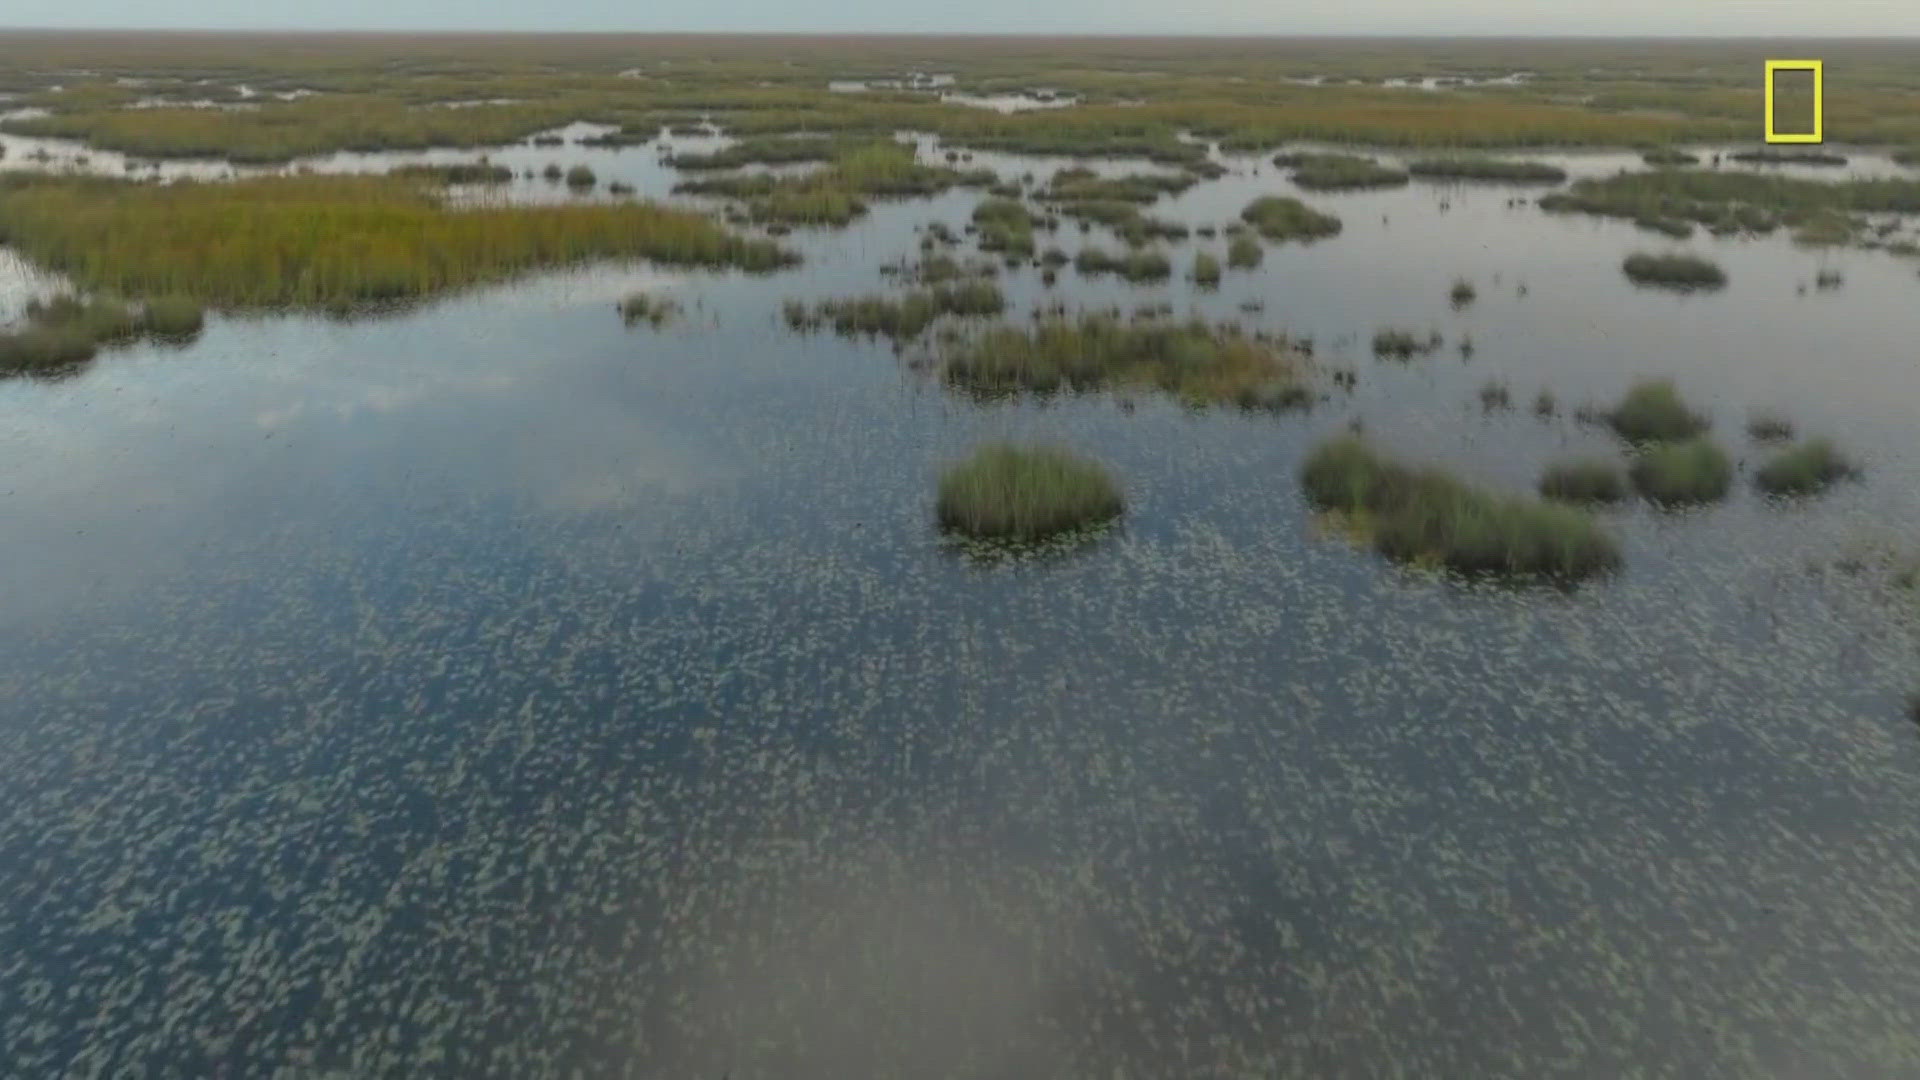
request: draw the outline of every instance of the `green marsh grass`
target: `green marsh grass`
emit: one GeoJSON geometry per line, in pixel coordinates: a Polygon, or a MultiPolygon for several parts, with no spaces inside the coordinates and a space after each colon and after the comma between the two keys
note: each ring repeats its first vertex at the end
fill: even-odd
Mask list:
{"type": "Polygon", "coordinates": [[[1796,431],[1792,420],[1778,414],[1769,412],[1756,412],[1748,418],[1746,429],[1751,439],[1760,442],[1778,442],[1791,439],[1796,431]]]}
{"type": "Polygon", "coordinates": [[[1220,284],[1222,277],[1222,267],[1219,259],[1210,253],[1201,251],[1195,253],[1191,274],[1192,280],[1198,285],[1204,288],[1215,288],[1220,284]]]}
{"type": "Polygon", "coordinates": [[[803,305],[787,305],[787,322],[798,330],[826,324],[840,334],[885,336],[899,341],[919,337],[940,316],[995,316],[1003,311],[1006,303],[1000,289],[989,280],[969,279],[953,284],[912,291],[899,296],[874,295],[822,301],[810,309],[803,305]]]}
{"type": "Polygon", "coordinates": [[[1319,444],[1303,465],[1300,479],[1310,503],[1320,510],[1339,513],[1354,533],[1370,538],[1375,549],[1392,559],[1439,564],[1458,571],[1546,576],[1575,580],[1611,569],[1620,562],[1619,547],[1590,514],[1579,509],[1517,496],[1497,495],[1472,487],[1437,469],[1415,469],[1382,457],[1357,436],[1343,435],[1319,444]]]}
{"type": "Polygon", "coordinates": [[[1167,174],[1132,174],[1116,177],[1103,177],[1085,167],[1068,167],[1055,172],[1046,187],[1035,195],[1039,199],[1058,202],[1117,201],[1144,204],[1153,202],[1163,195],[1180,193],[1193,186],[1197,179],[1189,173],[1167,174]]]}
{"type": "Polygon", "coordinates": [[[1260,242],[1251,235],[1244,232],[1230,237],[1228,248],[1227,266],[1236,269],[1250,269],[1260,265],[1264,257],[1264,249],[1260,242]]]}
{"type": "Polygon", "coordinates": [[[940,478],[936,506],[939,525],[975,538],[1026,541],[1036,540],[1110,521],[1124,512],[1125,500],[1118,484],[1102,465],[1058,447],[994,442],[981,447],[966,459],[948,466],[940,478]]]}
{"type": "Polygon", "coordinates": [[[1698,165],[1699,157],[1693,153],[1674,148],[1654,148],[1642,152],[1642,160],[1649,165],[1659,167],[1680,167],[1698,165]]]}
{"type": "Polygon", "coordinates": [[[1256,198],[1242,210],[1241,218],[1256,229],[1263,238],[1272,241],[1310,241],[1336,235],[1342,230],[1340,218],[1314,210],[1299,200],[1291,197],[1267,195],[1256,198]]]}
{"type": "Polygon", "coordinates": [[[1637,450],[1630,468],[1630,475],[1636,489],[1651,502],[1666,506],[1677,506],[1717,501],[1725,496],[1731,485],[1732,465],[1725,452],[1704,437],[1697,436],[1683,441],[1649,443],[1637,450]]]}
{"type": "Polygon", "coordinates": [[[1682,253],[1658,254],[1639,252],[1629,255],[1623,262],[1622,269],[1626,276],[1636,284],[1682,291],[1714,290],[1724,287],[1727,280],[1725,272],[1715,263],[1702,257],[1682,253]]]}
{"type": "Polygon", "coordinates": [[[1095,276],[1110,273],[1137,284],[1163,280],[1171,276],[1172,266],[1166,255],[1156,251],[1132,251],[1116,256],[1096,247],[1091,246],[1080,249],[1073,263],[1077,271],[1084,276],[1095,276]]]}
{"type": "Polygon", "coordinates": [[[1486,157],[1437,157],[1419,159],[1408,163],[1407,170],[1411,175],[1427,179],[1487,181],[1492,182],[1558,184],[1568,179],[1565,170],[1547,163],[1486,157]]]}
{"type": "Polygon", "coordinates": [[[1754,482],[1762,492],[1777,496],[1800,496],[1814,494],[1841,480],[1859,475],[1859,466],[1827,439],[1815,438],[1779,452],[1764,462],[1754,474],[1754,482]]]}
{"type": "Polygon", "coordinates": [[[1669,379],[1650,379],[1636,382],[1612,410],[1601,415],[1617,434],[1632,443],[1671,442],[1689,439],[1705,432],[1711,424],[1708,417],[1692,409],[1681,397],[1673,381],[1669,379]]]}
{"type": "Polygon", "coordinates": [[[943,376],[952,387],[978,396],[1133,388],[1155,389],[1194,404],[1233,404],[1251,408],[1290,408],[1310,404],[1307,357],[1284,338],[1247,332],[1235,325],[1162,319],[1156,315],[1138,316],[1128,321],[1101,314],[1057,314],[1026,327],[1001,325],[951,345],[943,356],[943,376]]]}
{"type": "Polygon", "coordinates": [[[1405,360],[1437,351],[1443,344],[1442,336],[1435,331],[1423,336],[1402,329],[1384,328],[1375,332],[1372,341],[1372,350],[1376,356],[1405,360]]]}
{"type": "Polygon", "coordinates": [[[1786,224],[1809,234],[1810,238],[1844,244],[1853,234],[1848,215],[1867,213],[1920,213],[1920,180],[1900,178],[1822,181],[1733,170],[1688,170],[1660,169],[1647,172],[1624,172],[1607,177],[1576,180],[1566,191],[1543,196],[1538,205],[1548,211],[1585,213],[1631,220],[1676,220],[1694,222],[1719,235],[1766,234],[1786,224]]]}
{"type": "Polygon", "coordinates": [[[1409,174],[1404,170],[1384,165],[1372,158],[1358,155],[1331,153],[1286,153],[1275,156],[1274,165],[1292,169],[1291,178],[1298,187],[1314,191],[1339,191],[1401,186],[1409,183],[1409,174]]]}
{"type": "Polygon", "coordinates": [[[679,315],[682,309],[679,303],[670,297],[659,297],[641,290],[624,297],[617,306],[623,322],[630,326],[644,322],[657,328],[679,315]]]}
{"type": "Polygon", "coordinates": [[[1471,281],[1464,278],[1455,278],[1449,292],[1449,299],[1451,304],[1456,310],[1465,308],[1473,303],[1477,297],[1477,290],[1471,281]]]}
{"type": "Polygon", "coordinates": [[[187,297],[218,306],[325,305],[420,298],[441,291],[503,279],[523,271],[604,259],[645,258],[673,264],[770,270],[792,264],[796,258],[771,242],[737,237],[703,215],[640,202],[604,205],[449,207],[417,182],[383,176],[288,176],[229,181],[181,181],[160,185],[93,177],[19,175],[0,179],[0,227],[28,260],[67,274],[80,286],[103,294],[187,297]]]}
{"type": "Polygon", "coordinates": [[[1034,253],[1033,218],[1025,205],[1018,200],[1000,197],[989,197],[976,206],[972,214],[972,220],[977,228],[981,250],[1016,256],[1031,257],[1034,253]]]}
{"type": "Polygon", "coordinates": [[[203,305],[191,299],[178,296],[168,296],[147,300],[142,313],[142,324],[149,333],[160,339],[174,341],[190,339],[201,332],[205,319],[203,305]]]}
{"type": "Polygon", "coordinates": [[[1544,470],[1538,486],[1540,496],[1554,501],[1582,503],[1614,503],[1625,499],[1628,493],[1628,482],[1624,471],[1618,463],[1605,458],[1579,458],[1551,463],[1544,470]]]}

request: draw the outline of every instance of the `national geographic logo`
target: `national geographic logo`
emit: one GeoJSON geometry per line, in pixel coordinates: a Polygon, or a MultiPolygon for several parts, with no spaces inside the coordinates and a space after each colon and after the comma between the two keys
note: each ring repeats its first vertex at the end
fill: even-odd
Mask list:
{"type": "MultiPolygon", "coordinates": [[[[1823,62],[1819,60],[1768,60],[1765,64],[1765,141],[1770,144],[1820,144],[1823,140],[1823,62]],[[1807,130],[1805,117],[1790,115],[1784,118],[1778,115],[1776,93],[1779,75],[1783,73],[1811,73],[1811,129],[1807,130]]],[[[1795,106],[1804,106],[1804,100],[1795,95],[1795,106]]]]}

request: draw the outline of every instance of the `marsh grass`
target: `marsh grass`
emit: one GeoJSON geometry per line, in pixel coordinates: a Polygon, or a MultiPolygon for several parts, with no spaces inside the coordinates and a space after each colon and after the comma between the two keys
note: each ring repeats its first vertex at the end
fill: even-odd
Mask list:
{"type": "Polygon", "coordinates": [[[967,279],[954,284],[913,291],[899,296],[872,295],[823,301],[810,308],[790,301],[786,308],[786,320],[792,328],[805,330],[826,324],[839,334],[883,336],[897,340],[915,339],[944,314],[963,317],[997,315],[1005,309],[1004,295],[991,280],[967,279]]]}
{"type": "Polygon", "coordinates": [[[1664,506],[1679,506],[1717,501],[1725,496],[1731,485],[1732,466],[1725,452],[1703,436],[1682,441],[1647,443],[1637,451],[1630,468],[1630,474],[1635,487],[1648,500],[1664,506]]]}
{"type": "Polygon", "coordinates": [[[1714,262],[1700,257],[1681,253],[1666,254],[1633,253],[1624,260],[1622,268],[1626,276],[1636,284],[1689,292],[1723,288],[1727,280],[1725,272],[1714,262]]]}
{"type": "Polygon", "coordinates": [[[1674,148],[1654,148],[1642,152],[1642,160],[1649,165],[1659,167],[1679,167],[1697,165],[1700,157],[1692,153],[1674,148]]]}
{"type": "Polygon", "coordinates": [[[797,259],[771,242],[737,237],[703,215],[641,202],[601,205],[448,207],[415,181],[382,176],[286,176],[222,182],[181,180],[161,186],[107,178],[19,176],[0,179],[0,227],[28,260],[70,275],[80,286],[102,294],[186,297],[220,306],[333,305],[412,299],[537,269],[602,259],[645,258],[673,264],[773,270],[797,259]]]}
{"type": "Polygon", "coordinates": [[[1125,321],[1109,315],[1084,314],[1074,317],[1056,313],[1029,327],[997,326],[971,338],[951,343],[941,365],[949,386],[978,396],[1130,388],[1156,389],[1194,405],[1230,404],[1252,409],[1287,409],[1310,404],[1307,357],[1284,338],[1248,333],[1234,325],[1171,321],[1150,313],[1125,321]]]}
{"type": "Polygon", "coordinates": [[[1329,153],[1289,153],[1276,156],[1273,160],[1275,165],[1292,169],[1291,178],[1298,187],[1315,191],[1338,191],[1401,186],[1409,183],[1409,174],[1404,170],[1384,165],[1372,158],[1358,155],[1329,153]]]}
{"type": "Polygon", "coordinates": [[[1729,160],[1749,164],[1845,167],[1849,158],[1829,151],[1806,149],[1789,149],[1777,147],[1760,147],[1727,154],[1729,160]]]}
{"type": "Polygon", "coordinates": [[[1219,259],[1209,252],[1201,251],[1195,253],[1191,274],[1192,280],[1201,288],[1217,288],[1222,278],[1222,267],[1219,259]]]}
{"type": "Polygon", "coordinates": [[[1084,276],[1090,277],[1110,273],[1136,284],[1164,280],[1171,275],[1171,263],[1165,254],[1155,251],[1131,251],[1117,256],[1097,247],[1090,246],[1080,249],[1074,260],[1075,269],[1084,276]]]}
{"type": "Polygon", "coordinates": [[[143,337],[170,343],[186,342],[199,333],[205,320],[201,307],[193,301],[172,297],[153,300],[137,307],[104,296],[85,299],[61,293],[50,298],[33,298],[25,307],[25,325],[19,330],[0,333],[0,371],[8,373],[50,373],[69,368],[92,358],[100,347],[126,344],[143,337]]]}
{"type": "Polygon", "coordinates": [[[1503,411],[1511,408],[1511,394],[1507,384],[1498,380],[1490,380],[1480,387],[1479,398],[1484,411],[1503,411]]]}
{"type": "Polygon", "coordinates": [[[1538,487],[1541,496],[1554,501],[1584,503],[1614,503],[1625,499],[1628,493],[1627,477],[1619,464],[1611,460],[1599,458],[1580,458],[1550,463],[1543,472],[1538,487]]]}
{"type": "Polygon", "coordinates": [[[1056,446],[995,442],[980,447],[970,457],[946,467],[939,482],[935,513],[940,526],[974,538],[1025,541],[1037,540],[1110,521],[1124,512],[1125,500],[1119,486],[1103,466],[1056,446]]]}
{"type": "Polygon", "coordinates": [[[593,169],[586,165],[581,164],[570,167],[565,174],[565,183],[570,189],[581,190],[590,189],[597,185],[598,179],[593,169]]]}
{"type": "Polygon", "coordinates": [[[1839,481],[1859,476],[1859,466],[1827,439],[1815,438],[1782,451],[1767,460],[1754,474],[1754,482],[1763,493],[1776,496],[1801,496],[1815,494],[1839,481]]]}
{"type": "Polygon", "coordinates": [[[1464,278],[1456,278],[1450,288],[1449,295],[1450,303],[1456,310],[1463,309],[1473,303],[1477,297],[1477,290],[1471,281],[1464,278]]]}
{"type": "Polygon", "coordinates": [[[395,167],[388,171],[390,175],[426,180],[434,183],[453,185],[493,185],[509,183],[515,178],[511,168],[482,160],[473,162],[408,164],[395,167]]]}
{"type": "Polygon", "coordinates": [[[1267,195],[1256,198],[1242,210],[1241,218],[1256,229],[1263,238],[1274,242],[1295,241],[1311,241],[1336,235],[1342,230],[1342,223],[1338,217],[1314,210],[1299,200],[1291,197],[1267,195]]]}
{"type": "Polygon", "coordinates": [[[205,319],[203,306],[192,299],[178,296],[169,296],[147,300],[142,313],[142,323],[148,332],[161,340],[178,342],[191,339],[202,331],[205,319]]]}
{"type": "Polygon", "coordinates": [[[1496,495],[1474,488],[1437,469],[1413,469],[1382,457],[1357,436],[1345,435],[1323,442],[1308,458],[1299,474],[1308,499],[1317,509],[1340,513],[1356,534],[1370,538],[1376,551],[1402,561],[1431,562],[1462,572],[1532,575],[1577,579],[1616,567],[1620,558],[1617,545],[1588,512],[1523,497],[1496,495]]]}
{"type": "Polygon", "coordinates": [[[1438,157],[1418,159],[1409,163],[1407,170],[1411,175],[1427,179],[1487,181],[1492,182],[1558,184],[1568,179],[1565,170],[1547,163],[1486,157],[1438,157]]]}
{"type": "Polygon", "coordinates": [[[1746,429],[1752,439],[1759,442],[1778,442],[1791,439],[1796,431],[1792,420],[1775,413],[1765,412],[1756,412],[1748,418],[1746,429]]]}
{"type": "Polygon", "coordinates": [[[1701,224],[1717,235],[1767,234],[1784,224],[1798,228],[1812,242],[1846,243],[1854,234],[1849,215],[1864,213],[1920,213],[1920,180],[1899,178],[1822,181],[1733,170],[1658,170],[1576,180],[1568,190],[1544,196],[1539,203],[1542,209],[1560,212],[1581,212],[1630,220],[1680,220],[1701,224]]]}
{"type": "Polygon", "coordinates": [[[1103,177],[1085,167],[1069,167],[1057,171],[1036,197],[1045,201],[1071,202],[1078,201],[1119,201],[1143,204],[1152,203],[1163,195],[1178,194],[1193,186],[1198,179],[1190,173],[1158,174],[1132,174],[1116,177],[1103,177]]]}
{"type": "Polygon", "coordinates": [[[1030,257],[1035,253],[1034,222],[1033,217],[1024,204],[1013,198],[991,197],[978,204],[972,213],[972,220],[977,228],[981,250],[1015,256],[1030,257]]]}
{"type": "Polygon", "coordinates": [[[1230,237],[1228,246],[1227,265],[1235,269],[1249,269],[1257,267],[1262,263],[1264,256],[1264,249],[1259,241],[1249,234],[1243,232],[1230,237]]]}
{"type": "Polygon", "coordinates": [[[1533,407],[1534,415],[1541,418],[1550,418],[1558,415],[1559,407],[1557,398],[1550,389],[1542,389],[1536,397],[1533,407]]]}
{"type": "Polygon", "coordinates": [[[1372,350],[1376,356],[1405,360],[1437,351],[1443,345],[1443,339],[1438,332],[1431,332],[1424,337],[1407,330],[1391,328],[1384,328],[1375,332],[1372,341],[1372,350]]]}
{"type": "Polygon", "coordinates": [[[620,315],[625,325],[632,326],[645,322],[657,329],[682,313],[681,305],[670,297],[659,297],[644,291],[637,291],[622,299],[617,306],[620,315]]]}
{"type": "Polygon", "coordinates": [[[1679,394],[1674,382],[1668,379],[1652,379],[1636,382],[1612,410],[1601,415],[1619,436],[1632,443],[1671,442],[1689,439],[1706,431],[1711,424],[1708,418],[1689,407],[1679,394]]]}

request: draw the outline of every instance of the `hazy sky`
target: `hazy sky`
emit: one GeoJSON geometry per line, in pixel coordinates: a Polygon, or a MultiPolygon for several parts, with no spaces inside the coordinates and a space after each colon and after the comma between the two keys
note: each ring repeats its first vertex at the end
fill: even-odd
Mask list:
{"type": "Polygon", "coordinates": [[[294,3],[284,0],[7,0],[0,4],[0,27],[102,27],[631,31],[984,32],[1366,34],[1542,34],[1800,36],[1920,36],[1920,0],[1313,0],[921,0],[669,0],[328,0],[294,3]]]}

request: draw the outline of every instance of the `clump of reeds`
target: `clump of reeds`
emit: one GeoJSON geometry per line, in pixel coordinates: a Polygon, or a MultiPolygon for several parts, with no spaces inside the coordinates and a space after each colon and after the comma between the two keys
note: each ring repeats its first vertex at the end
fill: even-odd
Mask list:
{"type": "Polygon", "coordinates": [[[1860,468],[1828,439],[1815,438],[1782,451],[1767,460],[1754,474],[1754,482],[1761,491],[1775,496],[1799,496],[1817,493],[1839,481],[1857,476],[1860,468]]]}
{"type": "Polygon", "coordinates": [[[1685,291],[1716,289],[1723,287],[1727,280],[1725,272],[1715,263],[1707,259],[1687,254],[1653,254],[1641,252],[1629,255],[1621,266],[1627,277],[1637,284],[1649,285],[1685,291]]]}
{"type": "Polygon", "coordinates": [[[1619,464],[1611,460],[1599,458],[1580,458],[1552,463],[1543,471],[1538,490],[1544,498],[1562,502],[1611,503],[1624,499],[1628,491],[1627,479],[1619,464]]]}
{"type": "Polygon", "coordinates": [[[1710,422],[1706,416],[1691,409],[1680,396],[1674,383],[1668,379],[1651,379],[1635,383],[1615,408],[1604,414],[1604,418],[1621,437],[1636,443],[1678,441],[1688,439],[1707,430],[1710,422]]]}
{"type": "Polygon", "coordinates": [[[1648,443],[1637,451],[1630,469],[1630,475],[1637,490],[1650,501],[1669,506],[1712,502],[1725,496],[1731,484],[1732,466],[1725,452],[1703,436],[1681,441],[1648,443]]]}
{"type": "Polygon", "coordinates": [[[1267,240],[1279,242],[1292,240],[1309,241],[1335,235],[1341,231],[1343,225],[1338,217],[1314,210],[1299,200],[1290,197],[1269,195],[1256,198],[1243,209],[1241,217],[1267,240]]]}
{"type": "Polygon", "coordinates": [[[1432,561],[1463,572],[1539,575],[1575,579],[1608,570],[1619,563],[1619,547],[1589,514],[1579,509],[1521,497],[1496,495],[1474,488],[1437,469],[1415,469],[1381,457],[1358,436],[1346,435],[1322,443],[1305,462],[1300,475],[1309,501],[1319,509],[1340,513],[1357,533],[1371,538],[1374,547],[1387,557],[1411,561],[1432,561]]]}
{"type": "Polygon", "coordinates": [[[935,507],[940,526],[977,538],[1030,541],[1107,522],[1124,512],[1125,501],[1119,486],[1103,466],[1058,447],[997,442],[982,446],[966,459],[949,466],[941,475],[935,507]]]}

